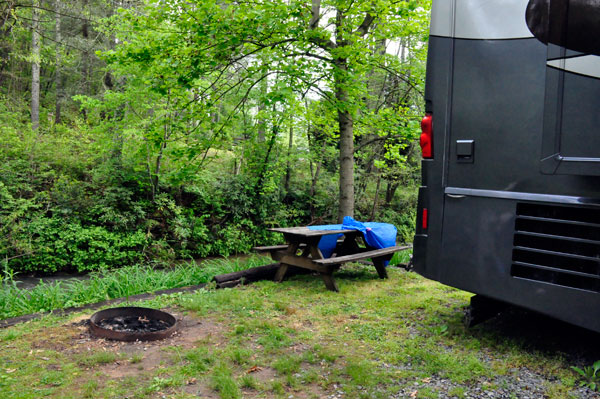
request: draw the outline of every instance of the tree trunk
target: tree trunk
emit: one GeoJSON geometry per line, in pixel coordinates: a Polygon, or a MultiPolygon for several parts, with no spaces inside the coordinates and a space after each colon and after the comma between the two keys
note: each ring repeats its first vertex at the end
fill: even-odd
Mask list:
{"type": "Polygon", "coordinates": [[[375,194],[371,213],[370,220],[372,222],[375,218],[376,213],[377,209],[377,205],[380,188],[381,177],[379,174],[377,181],[375,194]]]}
{"type": "MultiPolygon", "coordinates": [[[[318,155],[316,159],[319,159],[315,167],[311,159],[309,163],[311,178],[311,182],[309,194],[310,200],[310,207],[311,223],[316,219],[315,210],[315,199],[316,187],[320,173],[321,167],[323,161],[323,157],[318,155]]],[[[316,142],[314,145],[311,142],[311,127],[309,122],[307,129],[306,133],[308,142],[309,149],[312,151],[316,151],[313,146],[316,146],[316,142]]],[[[321,154],[325,152],[327,141],[323,139],[321,154]]],[[[308,108],[308,104],[306,107],[308,108]]]]}
{"type": "Polygon", "coordinates": [[[31,114],[32,130],[38,130],[39,126],[39,116],[40,94],[40,45],[39,22],[39,0],[33,0],[32,17],[32,75],[31,98],[31,114]]]}
{"type": "MultiPolygon", "coordinates": [[[[82,28],[83,48],[82,61],[82,78],[83,84],[82,88],[84,96],[90,94],[89,86],[90,68],[89,36],[89,22],[86,15],[88,0],[83,0],[82,7],[82,13],[83,17],[82,28]]],[[[87,120],[87,113],[84,107],[82,111],[84,119],[87,120]]]]}
{"type": "MultiPolygon", "coordinates": [[[[344,216],[354,216],[354,151],[353,118],[351,111],[350,97],[346,86],[348,85],[348,62],[347,58],[335,57],[333,62],[335,66],[334,77],[335,94],[337,106],[337,112],[340,140],[340,168],[338,222],[342,223],[344,216]]],[[[345,17],[344,13],[341,9],[337,9],[336,16],[336,43],[338,48],[342,48],[348,45],[348,43],[343,30],[345,17]]]]}
{"type": "Polygon", "coordinates": [[[369,158],[365,167],[364,165],[362,176],[360,175],[356,178],[355,191],[355,201],[361,201],[362,196],[366,194],[368,184],[372,179],[372,173],[374,168],[374,164],[377,154],[372,154],[369,158]]]}
{"type": "Polygon", "coordinates": [[[286,195],[289,194],[289,188],[291,176],[291,159],[290,159],[292,151],[293,145],[293,126],[290,126],[289,133],[289,140],[287,158],[287,163],[285,179],[284,187],[285,189],[286,195]]]}
{"type": "Polygon", "coordinates": [[[279,131],[279,124],[274,123],[272,127],[272,134],[268,143],[266,154],[265,154],[257,180],[253,190],[256,196],[257,200],[260,198],[263,188],[265,178],[269,163],[269,159],[274,146],[276,142],[279,131]]]}
{"type": "Polygon", "coordinates": [[[341,60],[337,60],[336,65],[342,71],[336,74],[336,98],[338,105],[338,120],[340,139],[340,170],[339,195],[338,222],[342,222],[345,216],[354,216],[354,147],[353,124],[353,117],[347,107],[349,103],[348,91],[344,88],[345,82],[342,74],[347,71],[347,64],[345,59],[341,60]]]}
{"type": "Polygon", "coordinates": [[[9,77],[7,69],[10,65],[10,55],[13,49],[11,43],[8,39],[12,31],[12,24],[7,22],[13,17],[14,0],[1,2],[2,6],[0,9],[0,35],[1,39],[0,46],[0,87],[5,87],[5,81],[6,77],[9,77]]]}
{"type": "MultiPolygon", "coordinates": [[[[267,84],[267,80],[266,78],[261,81],[260,86],[261,97],[259,103],[258,110],[259,114],[266,109],[264,104],[266,99],[267,89],[268,89],[267,84]]],[[[262,115],[259,116],[257,131],[257,138],[258,142],[265,142],[265,131],[266,121],[262,115]]]]}
{"type": "Polygon", "coordinates": [[[386,206],[391,204],[392,201],[398,186],[398,183],[395,183],[391,181],[388,181],[386,192],[386,196],[385,200],[386,206]]]}
{"type": "MultiPolygon", "coordinates": [[[[151,176],[152,186],[152,201],[154,202],[159,191],[160,177],[162,164],[162,160],[171,134],[171,117],[169,116],[168,120],[164,122],[163,130],[164,128],[163,138],[155,161],[154,172],[153,176],[151,176]]],[[[170,104],[170,96],[167,102],[167,108],[170,104]]]]}
{"type": "MultiPolygon", "coordinates": [[[[310,161],[311,174],[312,178],[311,177],[310,196],[310,207],[311,221],[314,221],[316,217],[315,203],[315,199],[314,197],[316,193],[316,188],[322,165],[322,159],[317,164],[313,174],[313,165],[310,161]]],[[[326,141],[323,141],[323,153],[326,148],[326,141]]]]}
{"type": "Polygon", "coordinates": [[[167,129],[169,129],[165,126],[165,137],[160,147],[159,152],[157,156],[155,161],[154,174],[151,179],[152,183],[152,201],[155,201],[159,189],[161,168],[163,155],[166,148],[166,139],[168,136],[167,129]]]}
{"type": "Polygon", "coordinates": [[[241,170],[242,160],[240,159],[234,159],[234,163],[233,174],[234,176],[238,176],[239,175],[241,170]]]}
{"type": "Polygon", "coordinates": [[[55,85],[56,92],[55,107],[55,125],[60,124],[61,122],[61,106],[63,94],[62,79],[62,75],[61,42],[62,38],[61,31],[61,0],[55,0],[55,26],[56,34],[55,32],[56,46],[55,85]]]}

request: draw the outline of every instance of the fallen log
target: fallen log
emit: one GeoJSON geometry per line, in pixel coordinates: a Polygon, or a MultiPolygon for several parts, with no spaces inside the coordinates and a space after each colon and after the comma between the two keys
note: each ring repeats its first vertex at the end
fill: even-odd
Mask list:
{"type": "MultiPolygon", "coordinates": [[[[275,263],[267,265],[248,269],[237,272],[214,276],[212,280],[215,282],[218,288],[227,288],[236,286],[243,283],[254,282],[264,280],[273,280],[279,267],[279,263],[275,263]]],[[[294,275],[310,273],[312,271],[304,269],[290,266],[286,274],[286,277],[294,275]]]]}

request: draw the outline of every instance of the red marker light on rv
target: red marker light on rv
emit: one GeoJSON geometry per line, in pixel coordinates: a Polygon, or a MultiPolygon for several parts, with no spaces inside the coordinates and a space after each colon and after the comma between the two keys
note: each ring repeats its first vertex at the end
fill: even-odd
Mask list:
{"type": "Polygon", "coordinates": [[[428,227],[428,210],[427,208],[423,208],[422,213],[422,226],[423,230],[426,230],[428,227]]]}
{"type": "Polygon", "coordinates": [[[432,114],[426,114],[426,116],[422,119],[421,123],[421,127],[422,131],[420,138],[420,144],[422,151],[422,157],[425,159],[433,159],[433,142],[432,119],[432,114]]]}

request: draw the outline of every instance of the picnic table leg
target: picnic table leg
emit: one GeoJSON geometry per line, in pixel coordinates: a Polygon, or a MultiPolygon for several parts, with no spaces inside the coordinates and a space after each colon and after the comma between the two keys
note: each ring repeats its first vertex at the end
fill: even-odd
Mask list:
{"type": "Polygon", "coordinates": [[[378,274],[381,279],[387,279],[388,277],[387,271],[383,260],[379,258],[373,258],[373,263],[376,269],[378,274]]]}
{"type": "MultiPolygon", "coordinates": [[[[280,263],[280,265],[274,277],[274,281],[277,282],[282,282],[288,270],[289,265],[288,265],[284,263],[280,263]]],[[[295,242],[290,242],[286,252],[291,255],[295,255],[298,249],[299,245],[299,243],[295,242]]]]}
{"type": "MultiPolygon", "coordinates": [[[[330,267],[327,272],[322,272],[320,273],[322,277],[327,289],[335,292],[339,292],[337,285],[333,277],[333,273],[334,269],[330,267]]],[[[318,247],[318,244],[321,237],[317,237],[310,240],[308,244],[308,249],[310,250],[310,254],[312,259],[323,259],[323,256],[321,252],[318,247]]]]}
{"type": "Polygon", "coordinates": [[[282,282],[288,269],[288,265],[286,264],[281,263],[274,277],[274,281],[277,282],[282,282]]]}
{"type": "Polygon", "coordinates": [[[339,292],[339,290],[331,272],[329,273],[321,273],[321,275],[328,290],[336,292],[339,292]]]}

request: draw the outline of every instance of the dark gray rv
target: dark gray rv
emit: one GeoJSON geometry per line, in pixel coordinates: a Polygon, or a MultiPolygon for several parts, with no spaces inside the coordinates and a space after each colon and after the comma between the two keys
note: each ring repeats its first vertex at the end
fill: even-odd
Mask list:
{"type": "Polygon", "coordinates": [[[473,310],[483,304],[509,303],[543,313],[579,326],[600,332],[600,0],[433,0],[426,84],[426,115],[422,123],[422,186],[419,192],[417,227],[414,243],[414,269],[425,277],[477,294],[472,301],[473,310]]]}

